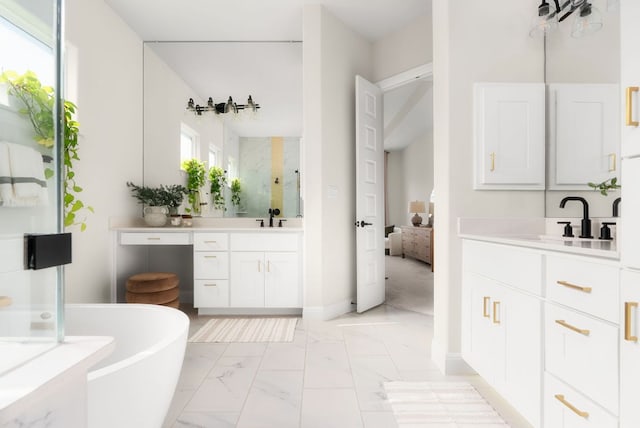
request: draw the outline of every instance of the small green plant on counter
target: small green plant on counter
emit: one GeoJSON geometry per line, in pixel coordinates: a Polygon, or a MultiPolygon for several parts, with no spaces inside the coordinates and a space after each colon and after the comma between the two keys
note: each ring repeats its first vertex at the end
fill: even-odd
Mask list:
{"type": "Polygon", "coordinates": [[[239,179],[237,178],[236,178],[232,180],[231,185],[231,201],[234,206],[237,207],[240,205],[241,201],[240,192],[241,194],[241,184],[239,179]]]}
{"type": "MultiPolygon", "coordinates": [[[[5,71],[0,74],[0,83],[7,83],[8,93],[18,99],[25,106],[18,111],[23,115],[27,116],[35,132],[35,142],[52,150],[55,141],[54,128],[54,107],[55,93],[53,88],[49,86],[43,86],[35,73],[30,70],[21,75],[14,71],[5,71]]],[[[79,220],[78,216],[85,210],[94,213],[93,207],[84,204],[77,196],[84,189],[77,184],[73,167],[74,162],[80,160],[78,153],[79,123],[73,119],[76,112],[76,105],[69,101],[64,100],[63,132],[64,156],[64,196],[63,200],[64,210],[64,227],[79,225],[82,232],[86,229],[85,217],[79,220]]],[[[44,174],[47,179],[52,177],[55,172],[47,167],[44,174]]]]}
{"type": "Polygon", "coordinates": [[[200,214],[201,210],[200,202],[201,204],[200,191],[201,187],[205,184],[205,179],[206,169],[204,163],[198,159],[192,158],[183,162],[181,166],[183,170],[185,170],[187,174],[187,178],[188,200],[191,205],[191,209],[186,209],[187,212],[193,212],[195,214],[200,214]]]}
{"type": "Polygon", "coordinates": [[[150,206],[165,206],[171,209],[176,209],[179,207],[188,191],[183,185],[161,185],[158,187],[138,186],[131,182],[126,182],[127,186],[131,188],[132,196],[136,198],[139,203],[150,206]]]}
{"type": "Polygon", "coordinates": [[[210,182],[210,188],[213,205],[216,209],[225,209],[225,205],[224,188],[226,181],[225,171],[221,167],[213,166],[209,169],[209,173],[208,177],[210,182]]]}
{"type": "Polygon", "coordinates": [[[596,191],[599,191],[603,196],[607,196],[609,191],[613,191],[622,187],[617,183],[617,176],[607,180],[601,183],[596,183],[588,182],[588,186],[592,188],[596,191]]]}

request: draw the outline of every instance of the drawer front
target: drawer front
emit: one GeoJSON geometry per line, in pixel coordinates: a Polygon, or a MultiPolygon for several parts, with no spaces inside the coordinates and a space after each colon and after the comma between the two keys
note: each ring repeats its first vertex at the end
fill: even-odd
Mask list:
{"type": "Polygon", "coordinates": [[[228,280],[194,280],[194,307],[208,308],[217,307],[229,307],[229,284],[228,280]]]}
{"type": "Polygon", "coordinates": [[[545,372],[544,382],[545,386],[544,391],[544,426],[552,428],[618,428],[618,419],[577,391],[549,374],[545,372]]]}
{"type": "Polygon", "coordinates": [[[559,303],[607,320],[614,323],[618,323],[619,317],[619,295],[618,291],[620,271],[617,267],[599,263],[597,259],[587,258],[582,259],[558,256],[547,256],[546,292],[549,299],[559,303]]]}
{"type": "Polygon", "coordinates": [[[547,371],[564,381],[612,413],[617,415],[618,403],[618,328],[607,323],[584,315],[575,311],[547,303],[545,307],[545,366],[547,371]]]}
{"type": "Polygon", "coordinates": [[[194,251],[223,251],[228,250],[228,233],[194,233],[194,251]]]}
{"type": "Polygon", "coordinates": [[[298,251],[299,243],[299,234],[287,233],[271,233],[265,232],[263,233],[241,233],[231,234],[230,239],[230,247],[232,251],[298,251]]]}
{"type": "Polygon", "coordinates": [[[189,245],[191,244],[190,234],[187,232],[180,232],[176,233],[168,232],[122,232],[120,235],[120,245],[189,245]]]}
{"type": "Polygon", "coordinates": [[[499,245],[467,240],[463,240],[463,262],[464,270],[477,273],[509,285],[538,295],[542,295],[542,255],[532,251],[522,250],[516,247],[499,245]]]}
{"type": "Polygon", "coordinates": [[[194,279],[227,279],[229,276],[229,257],[228,252],[196,252],[194,255],[194,279]]]}

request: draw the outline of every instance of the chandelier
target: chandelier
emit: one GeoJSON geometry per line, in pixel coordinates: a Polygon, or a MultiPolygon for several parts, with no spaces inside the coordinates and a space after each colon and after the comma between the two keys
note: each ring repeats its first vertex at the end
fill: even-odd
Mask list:
{"type": "Polygon", "coordinates": [[[217,114],[233,113],[237,113],[242,110],[246,109],[255,112],[260,108],[260,105],[254,102],[250,94],[246,104],[236,104],[230,95],[227,102],[218,103],[214,103],[212,97],[208,98],[206,106],[202,106],[194,102],[193,98],[189,98],[187,105],[187,110],[192,111],[198,115],[202,115],[203,112],[211,111],[217,114]]]}

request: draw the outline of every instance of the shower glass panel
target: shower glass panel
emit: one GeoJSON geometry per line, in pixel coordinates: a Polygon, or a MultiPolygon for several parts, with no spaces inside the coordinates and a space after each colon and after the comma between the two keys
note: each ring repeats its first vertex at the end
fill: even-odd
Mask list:
{"type": "Polygon", "coordinates": [[[60,116],[56,112],[61,101],[56,99],[61,92],[61,28],[60,24],[61,0],[0,0],[0,72],[4,76],[0,83],[0,375],[54,346],[64,338],[62,267],[53,267],[37,270],[27,269],[26,236],[53,234],[63,232],[61,203],[62,185],[61,148],[58,123],[60,116]],[[29,91],[17,90],[25,76],[29,91]],[[38,91],[35,79],[50,90],[38,91]],[[37,112],[36,116],[29,117],[28,110],[37,112]]]}

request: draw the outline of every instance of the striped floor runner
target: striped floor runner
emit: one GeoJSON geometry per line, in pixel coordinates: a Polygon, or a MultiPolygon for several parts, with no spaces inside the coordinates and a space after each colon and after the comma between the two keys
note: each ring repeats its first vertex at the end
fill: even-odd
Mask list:
{"type": "Polygon", "coordinates": [[[509,426],[499,415],[491,405],[487,403],[472,385],[462,382],[398,382],[384,382],[384,387],[399,428],[419,427],[432,428],[509,428],[509,426]]]}
{"type": "Polygon", "coordinates": [[[189,339],[189,342],[289,342],[293,341],[295,328],[298,318],[292,317],[280,318],[270,317],[268,318],[215,318],[210,320],[189,339]]]}

